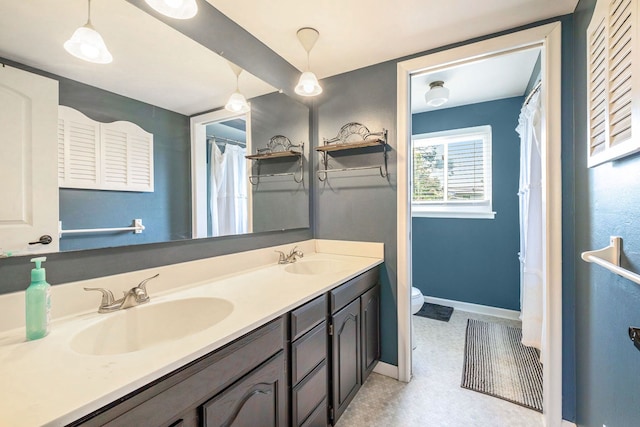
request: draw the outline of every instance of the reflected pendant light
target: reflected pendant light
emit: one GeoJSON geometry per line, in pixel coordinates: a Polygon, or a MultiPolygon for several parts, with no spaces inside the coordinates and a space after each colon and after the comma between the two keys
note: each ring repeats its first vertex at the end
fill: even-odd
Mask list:
{"type": "Polygon", "coordinates": [[[449,89],[444,87],[444,81],[434,81],[429,84],[430,88],[425,94],[425,100],[427,104],[432,107],[438,107],[446,103],[449,99],[449,89]]]}
{"type": "Polygon", "coordinates": [[[78,58],[89,62],[101,64],[111,63],[113,59],[112,55],[108,50],[102,37],[94,28],[91,23],[91,0],[88,0],[88,18],[86,24],[75,31],[69,40],[64,43],[64,48],[72,55],[78,58]]]}
{"type": "Polygon", "coordinates": [[[177,19],[189,19],[195,16],[198,10],[198,8],[195,0],[145,0],[148,5],[158,12],[166,16],[177,19]]]}
{"type": "Polygon", "coordinates": [[[247,102],[246,99],[239,90],[239,77],[243,70],[243,69],[234,64],[229,61],[229,65],[233,71],[236,76],[236,88],[235,92],[231,95],[225,106],[225,110],[235,113],[245,113],[249,111],[250,107],[247,102]]]}
{"type": "Polygon", "coordinates": [[[299,81],[295,88],[296,94],[303,96],[315,96],[321,94],[323,90],[319,83],[317,78],[314,73],[310,71],[309,60],[309,55],[311,50],[314,46],[319,36],[318,31],[312,28],[305,27],[298,30],[297,35],[300,42],[307,53],[307,70],[301,74],[299,81]]]}

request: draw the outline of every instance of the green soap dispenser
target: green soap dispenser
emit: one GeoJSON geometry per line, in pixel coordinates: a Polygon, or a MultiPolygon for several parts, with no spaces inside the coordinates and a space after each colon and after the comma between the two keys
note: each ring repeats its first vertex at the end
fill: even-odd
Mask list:
{"type": "Polygon", "coordinates": [[[26,291],[26,336],[27,340],[34,340],[42,338],[49,333],[51,301],[50,294],[50,286],[46,281],[46,274],[45,269],[41,267],[41,263],[46,261],[46,257],[37,257],[30,260],[35,263],[35,268],[31,270],[31,282],[26,291]]]}

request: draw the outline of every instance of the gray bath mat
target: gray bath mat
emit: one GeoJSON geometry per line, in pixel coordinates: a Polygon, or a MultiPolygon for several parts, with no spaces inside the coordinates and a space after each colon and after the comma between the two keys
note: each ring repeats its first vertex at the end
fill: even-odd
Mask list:
{"type": "Polygon", "coordinates": [[[537,411],[542,412],[542,367],[537,350],[531,347],[526,347],[521,343],[522,329],[499,324],[469,319],[467,325],[464,361],[462,379],[462,387],[506,400],[537,411]]]}
{"type": "Polygon", "coordinates": [[[454,309],[452,307],[429,303],[425,302],[421,309],[416,314],[416,315],[437,320],[448,322],[449,321],[454,309]]]}

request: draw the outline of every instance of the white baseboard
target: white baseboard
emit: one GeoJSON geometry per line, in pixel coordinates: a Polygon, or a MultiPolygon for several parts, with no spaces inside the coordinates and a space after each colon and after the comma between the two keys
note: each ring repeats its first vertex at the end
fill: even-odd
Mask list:
{"type": "Polygon", "coordinates": [[[400,378],[398,374],[399,374],[398,367],[384,362],[379,361],[374,368],[373,372],[396,379],[400,378]]]}
{"type": "Polygon", "coordinates": [[[566,420],[562,420],[562,422],[561,426],[564,427],[577,427],[575,423],[566,420]]]}
{"type": "Polygon", "coordinates": [[[463,311],[492,316],[514,320],[519,320],[520,312],[518,311],[494,307],[470,303],[433,297],[425,296],[425,302],[436,304],[449,306],[463,311]]]}

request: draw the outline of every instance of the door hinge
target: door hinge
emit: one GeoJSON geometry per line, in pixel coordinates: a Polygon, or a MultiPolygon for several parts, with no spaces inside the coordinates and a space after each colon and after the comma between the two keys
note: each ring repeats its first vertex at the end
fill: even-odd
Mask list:
{"type": "Polygon", "coordinates": [[[334,329],[333,324],[329,324],[328,327],[328,333],[329,335],[333,335],[334,333],[334,329]]]}
{"type": "Polygon", "coordinates": [[[334,420],[334,410],[332,406],[329,410],[329,416],[331,424],[333,424],[334,420]]]}

